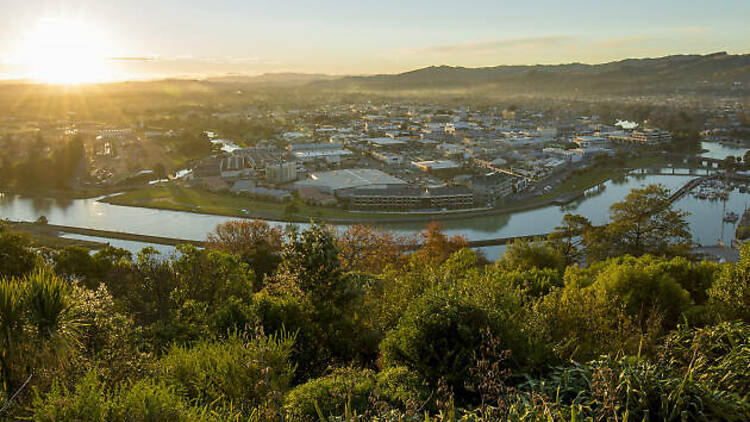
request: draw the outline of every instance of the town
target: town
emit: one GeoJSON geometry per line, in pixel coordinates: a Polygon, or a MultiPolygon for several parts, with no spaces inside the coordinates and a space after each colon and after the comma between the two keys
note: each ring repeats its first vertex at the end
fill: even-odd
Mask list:
{"type": "MultiPolygon", "coordinates": [[[[338,104],[277,111],[246,110],[205,113],[190,110],[177,122],[196,121],[183,130],[172,121],[143,120],[125,127],[67,119],[33,127],[28,122],[6,117],[5,127],[25,127],[0,138],[6,162],[24,157],[47,161],[53,144],[65,145],[60,139],[81,139],[82,162],[64,163],[72,187],[98,194],[104,191],[155,190],[173,186],[279,205],[271,216],[281,218],[293,214],[300,203],[313,208],[335,208],[350,212],[432,214],[489,210],[528,203],[541,197],[564,204],[595,183],[568,184],[576,176],[591,174],[591,168],[617,163],[620,167],[665,166],[675,149],[672,132],[649,123],[624,120],[610,121],[595,115],[577,117],[564,113],[517,106],[501,107],[444,106],[393,101],[381,103],[338,104]],[[262,131],[263,140],[234,135],[238,131],[215,129],[219,122],[265,122],[274,129],[262,131]],[[35,145],[26,151],[18,145],[35,145]]],[[[706,117],[700,139],[726,143],[749,132],[742,103],[727,102],[701,111],[706,117]]],[[[140,205],[126,194],[106,199],[125,205],[140,205]]],[[[236,213],[252,215],[252,211],[240,205],[236,213]]],[[[15,169],[23,174],[23,165],[15,169]]]]}

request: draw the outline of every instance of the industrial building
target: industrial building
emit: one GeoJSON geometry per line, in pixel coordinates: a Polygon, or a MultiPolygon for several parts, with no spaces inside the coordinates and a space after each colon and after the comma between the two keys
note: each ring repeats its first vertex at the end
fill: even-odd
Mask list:
{"type": "Polygon", "coordinates": [[[322,192],[332,194],[337,194],[345,190],[368,187],[373,188],[383,188],[391,186],[404,186],[408,184],[404,181],[379,170],[373,169],[345,169],[323,172],[312,173],[308,179],[296,182],[294,186],[297,189],[309,187],[315,188],[322,192]]]}

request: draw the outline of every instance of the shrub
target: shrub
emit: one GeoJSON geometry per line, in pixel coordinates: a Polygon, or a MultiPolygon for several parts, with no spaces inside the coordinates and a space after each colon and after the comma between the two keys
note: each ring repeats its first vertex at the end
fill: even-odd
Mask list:
{"type": "Polygon", "coordinates": [[[663,363],[686,372],[691,371],[693,377],[717,389],[730,392],[746,399],[750,397],[750,327],[743,323],[723,323],[718,325],[695,329],[684,327],[671,333],[666,339],[662,348],[661,359],[663,363]]]}
{"type": "Polygon", "coordinates": [[[54,384],[50,392],[44,397],[36,393],[32,403],[32,419],[41,422],[95,422],[106,420],[110,410],[104,390],[99,381],[96,372],[92,370],[87,373],[75,387],[71,393],[59,384],[54,384]]]}
{"type": "Polygon", "coordinates": [[[190,407],[172,388],[149,379],[145,379],[137,382],[130,386],[121,389],[112,401],[112,407],[110,417],[105,419],[114,422],[147,421],[152,422],[199,422],[208,421],[214,419],[205,411],[190,407]]]}
{"type": "Polygon", "coordinates": [[[478,348],[482,340],[481,331],[492,325],[485,311],[450,292],[428,292],[410,307],[396,328],[388,333],[381,344],[381,358],[383,367],[405,366],[415,371],[425,378],[431,386],[436,386],[440,379],[445,379],[448,385],[461,397],[467,396],[463,382],[469,377],[468,369],[473,361],[473,354],[478,348]]]}
{"type": "Polygon", "coordinates": [[[406,367],[400,366],[387,368],[377,374],[376,379],[379,398],[386,401],[391,405],[409,409],[415,409],[420,408],[429,400],[430,393],[419,374],[406,367]]]}
{"type": "Polygon", "coordinates": [[[213,403],[222,404],[232,403],[242,409],[246,410],[266,405],[271,406],[289,387],[295,368],[290,359],[294,336],[281,333],[269,337],[260,335],[248,340],[237,334],[230,335],[225,341],[216,342],[202,341],[191,348],[173,346],[160,362],[159,366],[161,375],[167,384],[171,385],[183,392],[188,398],[204,405],[213,403]]]}
{"type": "Polygon", "coordinates": [[[369,396],[375,389],[375,375],[371,370],[350,368],[341,368],[326,376],[311,380],[296,387],[287,394],[284,404],[285,413],[291,421],[318,421],[317,407],[324,417],[341,415],[347,406],[352,410],[362,412],[367,409],[369,396]]]}

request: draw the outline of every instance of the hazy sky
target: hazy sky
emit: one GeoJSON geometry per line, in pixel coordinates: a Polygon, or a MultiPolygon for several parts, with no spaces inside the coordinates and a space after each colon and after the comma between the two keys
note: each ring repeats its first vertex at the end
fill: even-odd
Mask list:
{"type": "Polygon", "coordinates": [[[132,73],[182,74],[242,72],[251,74],[276,71],[322,72],[339,74],[397,72],[430,65],[488,66],[492,65],[579,62],[597,63],[615,59],[686,53],[707,53],[726,50],[731,53],[750,53],[750,0],[650,0],[608,1],[554,0],[527,1],[477,0],[380,0],[376,1],[290,0],[261,1],[245,0],[0,0],[0,74],[22,74],[24,66],[16,57],[30,29],[42,18],[73,18],[96,27],[96,38],[105,44],[110,57],[149,57],[150,61],[120,61],[116,64],[132,73]]]}

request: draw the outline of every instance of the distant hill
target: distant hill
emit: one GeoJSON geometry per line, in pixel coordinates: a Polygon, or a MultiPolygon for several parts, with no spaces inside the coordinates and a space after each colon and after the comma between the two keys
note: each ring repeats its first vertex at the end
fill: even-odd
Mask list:
{"type": "Polygon", "coordinates": [[[399,74],[350,77],[313,83],[318,86],[338,90],[372,91],[415,90],[483,90],[490,89],[513,93],[603,93],[624,94],[684,91],[747,90],[750,85],[750,55],[732,55],[723,52],[707,55],[677,55],[658,58],[632,59],[593,65],[577,63],[556,65],[504,66],[473,68],[442,66],[433,66],[399,74]]]}
{"type": "Polygon", "coordinates": [[[267,73],[255,76],[250,76],[238,74],[231,74],[223,76],[207,78],[205,82],[220,83],[243,84],[285,85],[304,85],[313,82],[334,80],[341,77],[322,74],[312,74],[286,72],[282,73],[267,73]]]}

